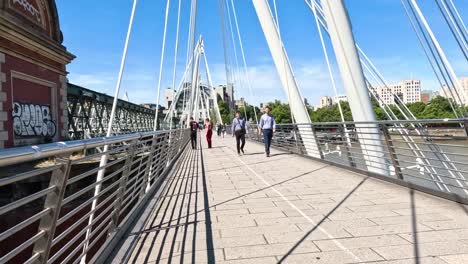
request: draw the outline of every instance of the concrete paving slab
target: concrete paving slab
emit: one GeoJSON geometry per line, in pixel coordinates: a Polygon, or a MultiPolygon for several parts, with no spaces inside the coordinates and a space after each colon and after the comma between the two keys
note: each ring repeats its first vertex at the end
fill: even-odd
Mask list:
{"type": "Polygon", "coordinates": [[[262,153],[263,146],[248,141],[246,148],[251,155],[237,156],[232,138],[221,139],[214,137],[214,144],[217,148],[207,149],[204,141],[197,151],[188,150],[178,162],[180,166],[189,166],[182,170],[175,167],[166,181],[164,194],[158,199],[153,199],[151,208],[145,210],[146,214],[122,240],[122,246],[116,249],[109,263],[222,263],[276,263],[281,260],[285,263],[374,263],[399,264],[414,263],[416,251],[420,263],[438,264],[443,263],[467,263],[468,247],[468,217],[464,208],[458,204],[428,195],[415,192],[413,204],[408,189],[371,178],[323,163],[276,150],[272,151],[273,157],[267,159],[262,153]]]}

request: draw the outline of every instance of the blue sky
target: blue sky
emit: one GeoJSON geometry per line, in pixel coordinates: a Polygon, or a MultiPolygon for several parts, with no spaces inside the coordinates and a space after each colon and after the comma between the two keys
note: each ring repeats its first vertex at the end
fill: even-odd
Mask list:
{"type": "MultiPolygon", "coordinates": [[[[78,1],[57,1],[62,31],[64,35],[64,46],[77,57],[67,68],[71,82],[98,91],[113,95],[132,4],[132,0],[82,0],[78,1]]],[[[390,83],[411,77],[422,80],[423,89],[438,90],[435,78],[406,17],[399,0],[346,0],[356,40],[390,83]]],[[[320,97],[333,94],[313,16],[302,0],[277,0],[282,37],[302,93],[313,105],[317,104],[320,97]]],[[[139,0],[138,3],[122,86],[121,96],[126,89],[131,101],[138,103],[155,102],[157,95],[157,78],[159,69],[166,0],[139,0]]],[[[250,0],[234,0],[245,50],[249,76],[253,87],[252,95],[241,82],[236,91],[236,97],[245,97],[248,101],[256,104],[275,99],[286,100],[254,9],[250,0]]],[[[222,84],[226,82],[218,0],[199,0],[197,26],[197,36],[203,34],[206,52],[215,84],[222,84]]],[[[436,7],[434,1],[420,0],[420,5],[436,35],[459,76],[468,76],[468,63],[463,57],[436,7]]],[[[171,86],[176,26],[177,0],[172,0],[171,5],[164,66],[163,88],[171,86]]],[[[177,63],[178,75],[180,79],[185,65],[190,1],[183,0],[180,41],[181,45],[177,63]]],[[[454,0],[463,18],[468,22],[468,0],[454,0]]],[[[335,74],[339,76],[335,63],[333,61],[335,74]]],[[[343,88],[339,85],[339,93],[344,93],[343,88]]],[[[238,79],[246,79],[242,75],[238,79]]]]}

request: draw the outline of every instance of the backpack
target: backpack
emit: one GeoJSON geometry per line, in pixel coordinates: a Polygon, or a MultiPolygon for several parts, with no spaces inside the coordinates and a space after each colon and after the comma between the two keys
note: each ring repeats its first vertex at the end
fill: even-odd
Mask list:
{"type": "Polygon", "coordinates": [[[196,132],[198,128],[198,124],[196,122],[192,122],[191,127],[192,132],[196,132]]]}

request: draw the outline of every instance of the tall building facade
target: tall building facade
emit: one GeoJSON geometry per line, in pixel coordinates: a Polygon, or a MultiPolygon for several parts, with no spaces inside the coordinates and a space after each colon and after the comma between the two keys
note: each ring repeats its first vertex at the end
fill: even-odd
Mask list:
{"type": "Polygon", "coordinates": [[[234,89],[233,84],[229,84],[227,85],[221,85],[216,88],[215,89],[218,99],[219,100],[220,99],[226,103],[230,109],[234,109],[235,108],[234,89]]]}
{"type": "Polygon", "coordinates": [[[426,91],[421,91],[421,102],[425,103],[423,104],[428,104],[430,101],[434,96],[434,92],[431,90],[424,90],[426,91]]]}
{"type": "Polygon", "coordinates": [[[318,104],[317,108],[321,108],[328,107],[333,105],[333,101],[332,97],[328,96],[325,96],[320,98],[319,105],[318,104]]]}
{"type": "Polygon", "coordinates": [[[441,88],[440,93],[440,95],[446,98],[451,98],[456,102],[459,104],[468,105],[468,98],[464,96],[464,94],[468,96],[468,77],[461,77],[460,79],[459,77],[459,82],[463,91],[458,91],[458,96],[456,91],[450,88],[445,85],[441,88]]]}
{"type": "Polygon", "coordinates": [[[382,101],[386,104],[394,104],[394,94],[398,96],[404,103],[412,103],[421,101],[421,81],[412,79],[410,80],[403,80],[395,84],[390,84],[387,86],[379,86],[372,88],[377,94],[382,101]]]}
{"type": "Polygon", "coordinates": [[[171,88],[167,88],[165,91],[165,108],[168,110],[172,103],[173,103],[176,92],[175,90],[171,88]]]}
{"type": "Polygon", "coordinates": [[[245,107],[247,105],[244,98],[243,97],[238,100],[235,100],[235,103],[236,109],[243,107],[245,107]]]}
{"type": "Polygon", "coordinates": [[[335,97],[333,101],[335,102],[333,103],[343,102],[347,102],[348,100],[346,95],[339,95],[335,97]]]}

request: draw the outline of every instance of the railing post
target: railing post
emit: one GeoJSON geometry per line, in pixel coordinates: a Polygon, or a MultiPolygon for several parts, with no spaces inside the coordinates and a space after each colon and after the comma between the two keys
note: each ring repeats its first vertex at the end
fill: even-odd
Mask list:
{"type": "Polygon", "coordinates": [[[464,122],[465,135],[468,137],[468,119],[465,119],[464,122]]]}
{"type": "Polygon", "coordinates": [[[398,179],[403,180],[403,175],[399,162],[390,134],[386,125],[387,124],[381,124],[380,127],[384,136],[388,149],[393,166],[398,179]]]}
{"type": "Polygon", "coordinates": [[[315,125],[312,123],[311,122],[311,127],[314,138],[317,146],[317,150],[319,153],[321,159],[323,160],[325,159],[322,151],[320,146],[320,142],[317,136],[315,125]]]}
{"type": "Polygon", "coordinates": [[[50,213],[41,218],[39,226],[39,230],[45,230],[45,235],[34,244],[33,250],[33,254],[40,253],[40,257],[36,263],[47,263],[56,229],[57,220],[59,216],[64,195],[71,166],[71,161],[68,154],[56,158],[56,162],[61,166],[52,172],[49,186],[56,186],[55,191],[47,195],[45,199],[44,208],[49,208],[51,209],[50,213]]]}
{"type": "MultiPolygon", "coordinates": [[[[349,163],[351,167],[356,167],[356,164],[354,160],[350,149],[350,145],[348,143],[348,139],[346,138],[350,135],[347,133],[345,133],[345,129],[344,124],[340,124],[339,127],[340,134],[346,150],[346,153],[349,163]]],[[[352,139],[349,139],[349,143],[350,141],[352,139]]]]}
{"type": "Polygon", "coordinates": [[[121,177],[118,191],[115,204],[114,205],[114,210],[112,218],[112,225],[108,232],[109,235],[117,229],[119,223],[118,223],[120,216],[122,204],[123,202],[129,175],[132,168],[132,163],[134,159],[136,145],[137,145],[138,141],[134,140],[136,141],[131,142],[129,147],[127,151],[127,155],[121,177]]]}
{"type": "Polygon", "coordinates": [[[157,140],[158,136],[157,135],[153,135],[150,151],[148,155],[148,159],[144,175],[143,177],[144,177],[142,184],[142,188],[140,192],[140,200],[145,194],[147,189],[149,189],[150,179],[149,179],[153,169],[152,166],[153,166],[152,162],[154,153],[156,149],[157,140]]]}
{"type": "Polygon", "coordinates": [[[296,149],[297,153],[302,155],[304,154],[302,150],[303,149],[299,147],[299,139],[297,131],[296,126],[293,125],[293,130],[292,130],[295,143],[296,147],[296,149]]]}

